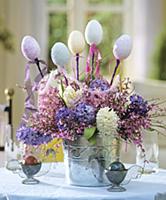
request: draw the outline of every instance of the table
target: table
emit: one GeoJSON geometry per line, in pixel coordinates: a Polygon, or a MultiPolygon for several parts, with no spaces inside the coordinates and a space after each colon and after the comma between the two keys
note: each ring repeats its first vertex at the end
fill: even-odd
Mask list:
{"type": "MultiPolygon", "coordinates": [[[[126,192],[118,193],[111,193],[107,191],[107,187],[77,187],[68,185],[65,183],[64,168],[61,164],[57,168],[45,175],[38,178],[41,182],[37,185],[24,185],[21,183],[22,179],[18,174],[14,174],[10,171],[4,168],[0,168],[0,200],[154,200],[154,198],[157,193],[162,193],[166,192],[166,170],[159,170],[159,172],[155,174],[148,175],[144,175],[139,179],[131,181],[128,185],[125,186],[127,190],[126,192]]],[[[155,200],[166,200],[166,194],[164,194],[162,198],[156,198],[155,200]]]]}

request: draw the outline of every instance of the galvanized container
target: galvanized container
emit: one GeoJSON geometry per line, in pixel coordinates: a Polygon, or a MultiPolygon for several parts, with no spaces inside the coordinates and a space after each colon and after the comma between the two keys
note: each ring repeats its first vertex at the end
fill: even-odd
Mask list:
{"type": "Polygon", "coordinates": [[[67,142],[64,146],[64,160],[65,164],[66,176],[67,183],[71,185],[84,186],[106,186],[110,184],[104,172],[104,171],[108,166],[111,162],[111,153],[114,148],[115,150],[115,146],[114,146],[103,145],[103,141],[101,138],[97,138],[97,142],[96,145],[91,145],[84,137],[80,137],[77,141],[71,142],[67,142]]]}

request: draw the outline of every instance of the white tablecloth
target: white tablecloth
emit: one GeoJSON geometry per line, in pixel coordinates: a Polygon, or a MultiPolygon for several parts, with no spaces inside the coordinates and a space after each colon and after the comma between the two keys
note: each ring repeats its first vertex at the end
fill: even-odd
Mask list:
{"type": "MultiPolygon", "coordinates": [[[[154,200],[156,195],[159,193],[166,193],[166,170],[160,170],[158,173],[149,175],[143,175],[140,179],[132,181],[126,186],[127,191],[119,193],[111,193],[107,191],[107,187],[78,187],[67,185],[65,182],[64,172],[63,167],[59,167],[58,169],[53,172],[50,172],[46,175],[38,178],[41,182],[37,185],[24,185],[21,183],[22,179],[18,174],[14,174],[11,172],[3,168],[0,169],[0,200],[5,200],[5,198],[8,200],[58,200],[118,200],[154,200]]],[[[155,200],[159,200],[162,196],[162,200],[166,200],[166,195],[158,195],[159,198],[155,200]]]]}

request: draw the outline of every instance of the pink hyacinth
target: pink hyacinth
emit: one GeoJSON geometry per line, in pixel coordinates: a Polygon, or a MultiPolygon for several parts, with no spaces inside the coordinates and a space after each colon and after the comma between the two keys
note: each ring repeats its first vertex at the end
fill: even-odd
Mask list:
{"type": "MultiPolygon", "coordinates": [[[[55,119],[55,115],[56,111],[63,107],[63,102],[59,96],[58,94],[58,90],[59,89],[50,87],[43,93],[39,94],[38,99],[38,112],[33,114],[31,117],[30,121],[30,125],[36,130],[42,133],[49,134],[54,134],[56,137],[57,132],[57,128],[55,119]]],[[[42,80],[40,87],[43,87],[44,82],[42,80]]]]}

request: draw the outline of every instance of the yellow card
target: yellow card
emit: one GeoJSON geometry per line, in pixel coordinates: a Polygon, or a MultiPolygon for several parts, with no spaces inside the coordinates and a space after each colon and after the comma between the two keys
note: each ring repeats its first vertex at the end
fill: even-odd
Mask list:
{"type": "Polygon", "coordinates": [[[42,161],[45,162],[63,162],[64,158],[62,144],[62,140],[60,139],[55,139],[53,140],[47,144],[43,145],[41,145],[41,152],[39,156],[42,161]]]}

